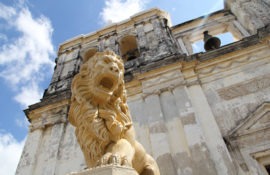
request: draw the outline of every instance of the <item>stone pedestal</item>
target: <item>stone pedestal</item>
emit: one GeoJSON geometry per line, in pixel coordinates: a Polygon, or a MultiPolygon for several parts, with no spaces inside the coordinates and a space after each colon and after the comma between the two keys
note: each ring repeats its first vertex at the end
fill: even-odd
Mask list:
{"type": "Polygon", "coordinates": [[[76,172],[67,174],[68,175],[138,175],[138,174],[133,168],[129,167],[119,166],[113,165],[110,165],[106,166],[102,166],[90,169],[84,170],[80,172],[76,172]]]}

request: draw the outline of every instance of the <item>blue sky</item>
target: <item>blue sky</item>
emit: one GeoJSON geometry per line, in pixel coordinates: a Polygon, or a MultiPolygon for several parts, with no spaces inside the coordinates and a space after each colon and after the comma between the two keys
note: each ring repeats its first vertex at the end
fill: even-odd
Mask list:
{"type": "Polygon", "coordinates": [[[175,25],[200,16],[205,15],[223,8],[223,0],[207,0],[203,1],[199,0],[82,0],[78,1],[72,0],[67,1],[61,0],[48,0],[44,1],[36,0],[0,0],[0,89],[0,109],[1,113],[0,124],[0,175],[14,174],[21,151],[28,131],[27,127],[28,123],[23,111],[29,105],[38,102],[44,91],[48,86],[53,72],[54,60],[57,54],[57,50],[60,44],[69,39],[81,34],[87,34],[103,27],[110,22],[117,22],[127,18],[135,13],[151,8],[156,7],[166,11],[170,13],[173,25],[175,25]]]}

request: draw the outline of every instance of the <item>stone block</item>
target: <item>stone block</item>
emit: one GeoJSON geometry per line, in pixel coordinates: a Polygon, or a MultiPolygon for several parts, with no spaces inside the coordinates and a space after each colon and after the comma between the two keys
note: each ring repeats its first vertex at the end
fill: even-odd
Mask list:
{"type": "Polygon", "coordinates": [[[134,169],[130,167],[120,166],[113,165],[110,165],[106,166],[102,166],[91,169],[84,170],[79,172],[71,173],[70,173],[66,175],[138,175],[138,174],[134,169]]]}

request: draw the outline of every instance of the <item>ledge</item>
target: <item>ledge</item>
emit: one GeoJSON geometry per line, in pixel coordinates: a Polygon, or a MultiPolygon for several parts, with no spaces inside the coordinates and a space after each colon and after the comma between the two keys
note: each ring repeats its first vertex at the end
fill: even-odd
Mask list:
{"type": "Polygon", "coordinates": [[[84,170],[79,172],[75,172],[67,174],[68,175],[138,175],[138,174],[133,168],[122,166],[110,165],[106,165],[108,166],[102,166],[91,169],[84,170]]]}

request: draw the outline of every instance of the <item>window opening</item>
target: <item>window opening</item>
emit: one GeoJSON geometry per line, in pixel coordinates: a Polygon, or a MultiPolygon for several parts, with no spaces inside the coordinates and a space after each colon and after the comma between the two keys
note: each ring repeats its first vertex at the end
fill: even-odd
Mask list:
{"type": "Polygon", "coordinates": [[[140,56],[139,53],[138,47],[137,44],[136,37],[134,36],[127,36],[122,39],[121,39],[120,43],[120,47],[121,55],[124,61],[124,62],[132,60],[140,56]]]}
{"type": "MultiPolygon", "coordinates": [[[[217,35],[213,35],[211,36],[219,38],[221,42],[221,46],[219,47],[222,47],[223,46],[234,42],[238,40],[234,38],[231,32],[225,32],[227,33],[222,33],[217,35]]],[[[201,40],[195,41],[192,45],[193,53],[205,52],[204,46],[204,42],[202,38],[201,40]]],[[[210,34],[212,33],[210,32],[209,32],[210,34]]]]}

